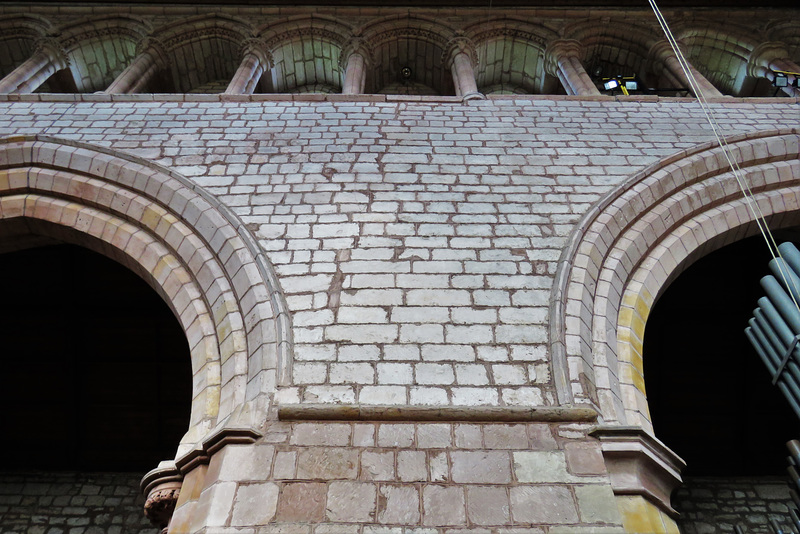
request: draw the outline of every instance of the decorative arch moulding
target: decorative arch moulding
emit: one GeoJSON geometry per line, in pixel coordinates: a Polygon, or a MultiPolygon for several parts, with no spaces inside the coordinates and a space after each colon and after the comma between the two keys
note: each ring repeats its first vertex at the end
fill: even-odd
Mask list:
{"type": "MultiPolygon", "coordinates": [[[[648,311],[672,280],[696,259],[727,243],[758,231],[721,149],[713,142],[674,154],[639,173],[609,193],[588,212],[576,226],[562,254],[551,295],[550,344],[560,403],[588,403],[599,409],[603,423],[638,426],[652,433],[643,382],[641,344],[648,311]]],[[[800,220],[800,154],[800,129],[789,129],[738,135],[725,139],[766,217],[780,227],[800,220]]]]}
{"type": "Polygon", "coordinates": [[[23,220],[33,229],[86,246],[122,263],[141,275],[165,299],[181,323],[190,345],[195,387],[193,394],[191,424],[179,447],[177,458],[198,456],[214,450],[218,443],[257,438],[270,416],[273,396],[281,375],[289,376],[291,363],[291,336],[290,319],[278,281],[264,253],[236,215],[201,188],[173,172],[145,160],[98,147],[43,136],[6,138],[0,141],[0,221],[23,220]]]}

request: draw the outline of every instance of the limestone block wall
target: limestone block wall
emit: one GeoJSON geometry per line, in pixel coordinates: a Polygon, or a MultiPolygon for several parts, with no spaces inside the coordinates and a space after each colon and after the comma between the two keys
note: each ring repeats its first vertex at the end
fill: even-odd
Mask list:
{"type": "MultiPolygon", "coordinates": [[[[368,533],[522,532],[539,534],[635,531],[646,532],[663,517],[638,510],[634,499],[613,500],[610,480],[598,464],[599,444],[586,433],[600,420],[530,420],[493,424],[486,413],[510,414],[537,409],[571,410],[562,363],[551,358],[549,300],[562,251],[579,220],[609,191],[652,164],[709,141],[713,137],[696,103],[689,99],[532,97],[495,98],[465,103],[456,98],[317,95],[236,96],[186,95],[12,95],[0,97],[0,137],[35,135],[109,149],[182,175],[239,219],[273,267],[292,322],[286,333],[287,357],[263,386],[268,403],[249,412],[261,436],[247,444],[227,444],[187,468],[173,531],[218,527],[226,532],[281,531],[368,533]],[[380,405],[384,418],[308,423],[278,413],[307,414],[320,407],[340,415],[380,405]],[[418,409],[445,410],[436,422],[414,419],[418,409]],[[626,523],[632,509],[639,524],[626,523]],[[300,526],[299,514],[313,518],[300,526]]],[[[710,104],[727,135],[797,128],[798,99],[730,99],[710,104]]],[[[67,154],[53,166],[68,166],[71,155],[67,154]]]]}
{"type": "Polygon", "coordinates": [[[176,532],[193,531],[201,527],[230,527],[232,533],[247,526],[276,524],[262,532],[363,532],[388,534],[405,530],[418,533],[498,531],[534,534],[619,532],[620,520],[598,443],[585,440],[588,424],[369,423],[294,423],[271,424],[263,442],[255,445],[230,445],[214,456],[205,475],[205,489],[194,502],[184,500],[170,525],[176,532]],[[370,525],[360,531],[359,524],[370,525]]]}

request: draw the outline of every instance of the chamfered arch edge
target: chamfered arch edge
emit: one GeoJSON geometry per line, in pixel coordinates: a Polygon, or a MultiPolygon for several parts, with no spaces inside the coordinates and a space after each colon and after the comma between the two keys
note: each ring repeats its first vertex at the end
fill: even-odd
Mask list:
{"type": "MultiPolygon", "coordinates": [[[[0,198],[8,205],[27,196],[27,202],[33,206],[38,202],[46,221],[45,204],[62,204],[50,217],[67,205],[83,214],[89,221],[84,233],[95,224],[95,231],[113,218],[120,222],[116,226],[130,225],[131,233],[140,234],[163,246],[174,257],[159,268],[165,280],[173,273],[173,287],[178,279],[192,284],[204,299],[217,330],[214,342],[218,353],[244,356],[246,370],[237,374],[233,362],[219,362],[222,379],[219,401],[203,417],[193,414],[193,421],[201,420],[205,423],[190,429],[177,455],[206,447],[200,443],[229,429],[254,436],[270,416],[271,398],[279,383],[291,373],[291,340],[290,317],[275,273],[255,239],[234,213],[202,188],[175,172],[140,158],[109,149],[47,136],[17,136],[0,139],[0,198]],[[178,275],[177,267],[183,267],[186,274],[178,275]]],[[[120,247],[112,241],[116,232],[101,230],[97,236],[107,247],[120,247]]],[[[180,304],[170,305],[173,310],[187,306],[185,295],[180,304]]],[[[177,317],[185,327],[185,318],[177,317]]]]}

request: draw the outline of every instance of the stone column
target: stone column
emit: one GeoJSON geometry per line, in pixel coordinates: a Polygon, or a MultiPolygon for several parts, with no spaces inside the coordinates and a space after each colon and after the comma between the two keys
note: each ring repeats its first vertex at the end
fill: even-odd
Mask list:
{"type": "Polygon", "coordinates": [[[463,37],[457,37],[449,42],[447,49],[443,56],[443,63],[450,68],[456,92],[456,96],[461,96],[464,100],[481,99],[486,98],[478,90],[475,76],[474,67],[477,63],[477,56],[475,52],[474,47],[470,41],[463,37]]]}
{"type": "MultiPolygon", "coordinates": [[[[651,47],[649,56],[654,61],[662,63],[668,76],[680,87],[684,87],[694,93],[688,77],[684,71],[677,56],[667,40],[662,40],[651,47]]],[[[715,87],[698,71],[687,61],[687,65],[697,84],[700,90],[705,97],[720,97],[724,95],[715,87]]]]}
{"type": "Polygon", "coordinates": [[[363,94],[365,89],[366,77],[366,71],[369,64],[370,54],[363,41],[359,40],[352,40],[344,49],[341,58],[345,68],[345,73],[342,88],[342,94],[363,94]]]}
{"type": "Polygon", "coordinates": [[[137,54],[134,60],[126,69],[121,72],[104,93],[114,94],[137,93],[142,91],[157,72],[166,68],[169,64],[167,56],[162,45],[154,39],[150,38],[142,41],[137,45],[137,54]]]}
{"type": "MultiPolygon", "coordinates": [[[[791,60],[784,44],[777,42],[767,42],[760,45],[754,49],[749,59],[747,69],[748,75],[757,78],[765,78],[773,82],[775,77],[774,71],[800,72],[800,67],[791,60]]],[[[783,92],[794,97],[800,97],[800,89],[794,87],[789,86],[781,88],[783,92]]],[[[795,76],[788,76],[789,84],[796,78],[795,76]]]]}
{"type": "Polygon", "coordinates": [[[545,65],[547,73],[558,78],[568,94],[573,95],[589,96],[600,95],[599,91],[585,70],[580,60],[582,48],[579,42],[574,40],[558,40],[549,44],[545,53],[545,65]]]}
{"type": "Polygon", "coordinates": [[[253,94],[258,83],[265,71],[272,68],[274,63],[271,55],[267,52],[265,43],[256,39],[247,40],[242,48],[242,61],[226,90],[224,94],[253,94]]]}
{"type": "Polygon", "coordinates": [[[36,50],[31,57],[0,81],[0,94],[15,93],[31,93],[37,89],[51,76],[56,72],[69,66],[69,59],[57,41],[51,37],[38,42],[36,50]]]}

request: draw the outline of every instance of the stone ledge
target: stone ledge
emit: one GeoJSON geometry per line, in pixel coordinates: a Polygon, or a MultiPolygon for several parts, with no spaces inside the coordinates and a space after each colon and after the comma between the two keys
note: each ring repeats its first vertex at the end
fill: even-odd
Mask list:
{"type": "Polygon", "coordinates": [[[395,406],[342,404],[336,405],[314,404],[278,405],[278,418],[284,421],[309,421],[313,420],[332,421],[401,421],[418,422],[422,421],[457,422],[461,421],[478,422],[595,422],[598,416],[597,410],[589,406],[527,407],[501,407],[491,406],[469,407],[395,406]]]}

